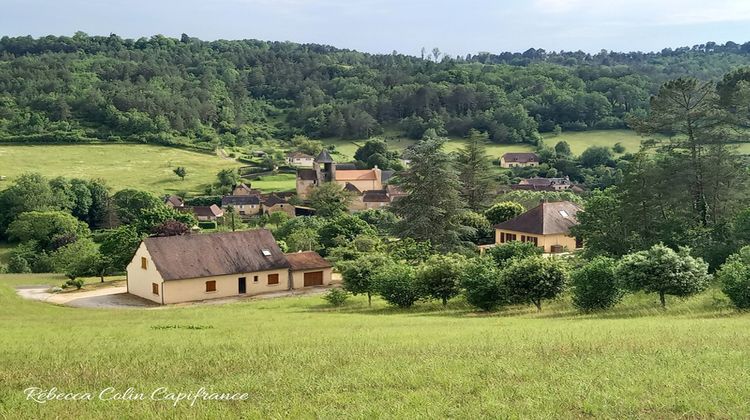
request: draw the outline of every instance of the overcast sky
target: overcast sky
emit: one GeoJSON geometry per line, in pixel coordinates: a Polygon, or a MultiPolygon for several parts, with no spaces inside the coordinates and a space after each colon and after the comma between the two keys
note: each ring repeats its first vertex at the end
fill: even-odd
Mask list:
{"type": "Polygon", "coordinates": [[[421,47],[437,47],[451,55],[490,51],[523,51],[531,47],[553,50],[581,50],[595,52],[604,49],[619,51],[650,51],[714,41],[720,43],[730,40],[740,43],[750,41],[750,0],[385,0],[2,0],[0,7],[0,35],[71,35],[78,30],[103,36],[112,33],[131,38],[156,34],[178,37],[183,33],[206,40],[221,39],[255,39],[319,43],[371,52],[398,52],[418,55],[421,47]]]}

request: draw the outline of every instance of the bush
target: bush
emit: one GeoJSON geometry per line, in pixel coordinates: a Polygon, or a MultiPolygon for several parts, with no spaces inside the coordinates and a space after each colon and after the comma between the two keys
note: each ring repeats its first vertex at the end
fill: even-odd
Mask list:
{"type": "Polygon", "coordinates": [[[495,263],[499,267],[506,265],[512,258],[521,258],[538,255],[542,254],[542,249],[530,242],[511,241],[488,249],[487,254],[495,263]]]}
{"type": "Polygon", "coordinates": [[[617,267],[617,276],[624,286],[631,291],[643,291],[647,293],[658,293],[662,307],[666,306],[665,295],[682,296],[689,296],[704,290],[708,286],[709,278],[707,273],[708,265],[700,258],[690,257],[688,248],[680,248],[678,253],[662,244],[658,244],[647,250],[629,254],[623,257],[617,267]]]}
{"type": "Polygon", "coordinates": [[[202,229],[210,229],[214,230],[217,229],[217,222],[215,221],[201,221],[199,222],[198,223],[198,227],[202,229]]]}
{"type": "Polygon", "coordinates": [[[623,296],[624,292],[617,279],[615,271],[616,266],[615,261],[610,258],[603,257],[599,257],[594,259],[582,267],[576,270],[571,274],[572,296],[573,304],[580,310],[586,312],[605,309],[609,308],[619,303],[623,296]]]}
{"type": "Polygon", "coordinates": [[[491,311],[507,302],[506,293],[499,272],[493,261],[487,258],[477,258],[468,262],[464,268],[461,280],[461,285],[465,290],[466,299],[469,304],[484,311],[491,311]]]}
{"type": "Polygon", "coordinates": [[[552,299],[558,296],[564,289],[567,278],[567,273],[562,262],[557,259],[534,256],[522,259],[514,259],[509,266],[501,271],[502,280],[508,292],[511,303],[533,303],[540,312],[542,308],[542,299],[552,299]]]}
{"type": "Polygon", "coordinates": [[[333,306],[343,306],[346,301],[349,297],[349,294],[345,291],[339,288],[332,288],[322,297],[333,306]]]}
{"type": "Polygon", "coordinates": [[[400,263],[394,263],[382,268],[380,272],[376,274],[374,279],[377,290],[380,296],[390,304],[404,308],[410,307],[421,297],[419,288],[416,279],[414,268],[408,265],[400,263]]]}
{"type": "Polygon", "coordinates": [[[8,264],[7,269],[9,273],[31,273],[31,268],[27,260],[19,255],[13,255],[10,259],[8,264]]]}
{"type": "Polygon", "coordinates": [[[8,266],[5,264],[0,263],[0,274],[3,274],[8,273],[8,266]]]}
{"type": "Polygon", "coordinates": [[[82,288],[84,284],[84,280],[83,280],[79,278],[74,278],[76,279],[70,279],[66,281],[63,285],[63,288],[71,287],[75,287],[78,290],[82,288]]]}
{"type": "Polygon", "coordinates": [[[721,267],[716,274],[722,285],[722,290],[729,298],[734,306],[738,309],[750,309],[750,246],[746,246],[739,251],[739,253],[731,255],[721,267]]]}

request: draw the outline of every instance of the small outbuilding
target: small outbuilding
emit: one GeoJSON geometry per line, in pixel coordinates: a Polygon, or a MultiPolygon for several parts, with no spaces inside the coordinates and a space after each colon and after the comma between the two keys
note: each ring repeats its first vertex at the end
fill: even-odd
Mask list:
{"type": "Polygon", "coordinates": [[[249,296],[310,286],[324,286],[331,282],[332,266],[315,252],[284,255],[270,232],[264,229],[248,231],[147,238],[142,241],[127,269],[127,292],[161,304],[195,301],[234,296],[249,296]]]}

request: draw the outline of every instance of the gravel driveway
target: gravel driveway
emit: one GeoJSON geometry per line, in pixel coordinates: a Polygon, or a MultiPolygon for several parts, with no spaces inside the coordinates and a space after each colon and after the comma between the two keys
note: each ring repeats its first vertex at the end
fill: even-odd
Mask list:
{"type": "Polygon", "coordinates": [[[160,305],[127,293],[127,287],[108,287],[90,291],[62,293],[49,293],[50,286],[22,286],[17,288],[17,293],[23,298],[42,301],[50,303],[74,307],[87,308],[112,308],[155,307],[160,305]]]}

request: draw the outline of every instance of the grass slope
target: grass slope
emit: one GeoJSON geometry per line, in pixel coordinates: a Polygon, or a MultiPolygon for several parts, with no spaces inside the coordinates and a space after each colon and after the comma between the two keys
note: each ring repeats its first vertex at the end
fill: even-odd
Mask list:
{"type": "Polygon", "coordinates": [[[421,304],[409,311],[390,309],[377,299],[370,310],[361,296],[339,311],[328,308],[318,296],[145,310],[72,309],[19,299],[11,287],[18,284],[60,283],[59,277],[0,275],[0,417],[17,418],[223,418],[228,417],[259,418],[496,418],[644,417],[653,418],[696,417],[749,417],[747,367],[750,350],[749,316],[736,314],[712,291],[685,301],[670,299],[667,312],[660,311],[655,296],[633,296],[617,309],[603,315],[577,315],[565,300],[547,305],[541,315],[527,308],[517,308],[489,316],[474,314],[458,301],[444,310],[433,304],[421,304]],[[184,403],[173,407],[165,401],[53,401],[42,405],[25,400],[22,390],[30,386],[93,393],[110,386],[122,391],[132,386],[143,393],[164,386],[176,391],[192,391],[202,386],[214,391],[251,393],[249,401],[184,403]]]}
{"type": "Polygon", "coordinates": [[[593,146],[600,146],[611,147],[616,143],[621,143],[629,153],[636,153],[640,148],[640,143],[643,138],[633,131],[629,130],[592,130],[594,131],[574,132],[564,132],[558,136],[547,134],[544,137],[544,143],[550,147],[554,147],[559,141],[565,141],[569,144],[574,155],[579,155],[587,148],[593,146]]]}
{"type": "Polygon", "coordinates": [[[9,180],[25,172],[38,172],[49,177],[61,176],[87,178],[103,178],[114,191],[126,188],[136,188],[150,191],[159,194],[182,191],[200,194],[207,185],[215,181],[217,173],[222,169],[241,166],[236,162],[205,154],[174,148],[146,145],[118,144],[118,145],[0,145],[0,175],[8,176],[9,180]],[[186,167],[188,174],[183,182],[172,171],[177,165],[186,167]]]}

